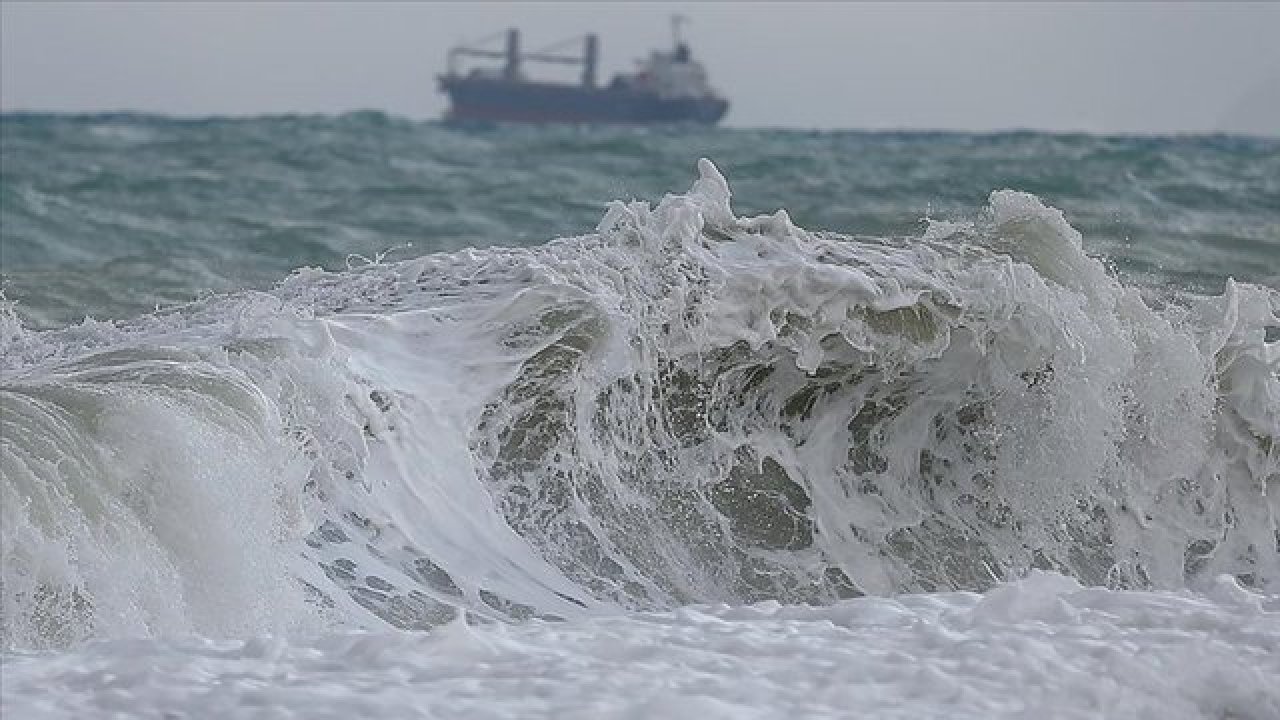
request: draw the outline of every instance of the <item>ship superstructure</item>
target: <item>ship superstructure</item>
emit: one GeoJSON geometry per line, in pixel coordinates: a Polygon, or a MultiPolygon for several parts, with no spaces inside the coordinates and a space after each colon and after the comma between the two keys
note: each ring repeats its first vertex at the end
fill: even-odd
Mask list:
{"type": "Polygon", "coordinates": [[[582,37],[582,55],[567,54],[550,49],[530,53],[521,52],[519,30],[507,30],[505,49],[497,50],[471,45],[453,47],[449,52],[447,73],[438,77],[440,88],[452,101],[445,120],[456,122],[598,123],[644,124],[688,122],[706,124],[716,124],[728,110],[728,102],[710,86],[705,69],[693,59],[689,46],[680,38],[678,17],[673,20],[674,45],[669,52],[653,51],[634,74],[616,74],[606,86],[597,83],[599,40],[593,33],[582,37]],[[527,63],[581,65],[580,83],[571,83],[534,80],[527,77],[524,70],[527,63]],[[460,69],[465,58],[501,59],[503,64],[497,67],[474,67],[465,72],[460,69]]]}

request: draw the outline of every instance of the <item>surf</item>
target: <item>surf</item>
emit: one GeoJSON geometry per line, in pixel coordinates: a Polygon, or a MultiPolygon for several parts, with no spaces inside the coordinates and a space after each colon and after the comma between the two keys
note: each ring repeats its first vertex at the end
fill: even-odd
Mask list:
{"type": "Polygon", "coordinates": [[[425,629],[456,620],[571,619],[705,603],[829,604],[862,595],[987,588],[1037,568],[1116,588],[1185,588],[1228,573],[1249,587],[1274,591],[1280,571],[1276,542],[1276,484],[1280,475],[1280,292],[1229,280],[1220,295],[1156,294],[1123,284],[1084,244],[1062,213],[1025,193],[997,190],[974,222],[934,222],[914,237],[851,236],[799,228],[785,211],[751,218],[734,214],[728,182],[705,160],[689,191],[656,202],[614,202],[593,233],[533,247],[473,249],[330,272],[301,268],[268,291],[235,291],[139,318],[37,331],[23,327],[10,303],[2,312],[3,640],[6,650],[66,646],[97,638],[195,633],[213,638],[336,627],[425,629]]]}

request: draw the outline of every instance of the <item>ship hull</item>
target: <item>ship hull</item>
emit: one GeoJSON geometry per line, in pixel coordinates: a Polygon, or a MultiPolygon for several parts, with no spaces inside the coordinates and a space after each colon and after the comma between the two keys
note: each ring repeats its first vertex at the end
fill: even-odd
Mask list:
{"type": "Polygon", "coordinates": [[[517,123],[638,124],[687,123],[714,124],[723,117],[728,107],[727,101],[716,97],[665,98],[623,87],[593,88],[576,85],[509,81],[504,79],[442,76],[440,80],[441,89],[450,97],[451,105],[445,120],[457,123],[513,122],[517,123]]]}

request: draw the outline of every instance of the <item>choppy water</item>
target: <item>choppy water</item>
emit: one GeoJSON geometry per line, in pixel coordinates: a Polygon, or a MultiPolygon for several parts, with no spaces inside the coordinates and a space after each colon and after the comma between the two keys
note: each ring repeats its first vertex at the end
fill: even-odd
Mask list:
{"type": "Polygon", "coordinates": [[[1220,292],[1225,278],[1280,285],[1280,141],[1242,138],[1124,138],[1026,133],[986,135],[683,129],[672,130],[511,128],[465,133],[371,113],[335,117],[181,120],[144,116],[4,116],[0,194],[6,295],[32,327],[60,327],[90,314],[99,319],[128,317],[207,292],[271,286],[299,266],[342,269],[352,254],[370,258],[392,249],[392,259],[471,247],[541,245],[553,237],[578,235],[593,229],[611,200],[654,199],[687,186],[694,160],[709,156],[732,181],[737,211],[748,216],[785,207],[800,226],[859,236],[918,235],[924,218],[972,219],[994,189],[1011,188],[1036,194],[1066,213],[1090,252],[1108,259],[1123,276],[1140,284],[1220,292]]]}
{"type": "Polygon", "coordinates": [[[1272,593],[1280,582],[1280,142],[1268,139],[846,133],[715,130],[449,129],[366,113],[346,116],[184,121],[140,116],[4,116],[0,207],[6,304],[0,319],[3,645],[9,650],[69,648],[93,638],[195,634],[218,638],[322,629],[430,628],[457,619],[577,618],[706,603],[834,603],[863,594],[979,590],[1039,567],[1104,587],[1182,590],[1223,574],[1272,593]]]}

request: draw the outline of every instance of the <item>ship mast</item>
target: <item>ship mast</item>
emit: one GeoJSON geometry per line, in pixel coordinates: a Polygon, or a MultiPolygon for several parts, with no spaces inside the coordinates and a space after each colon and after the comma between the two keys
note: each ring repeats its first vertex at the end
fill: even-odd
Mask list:
{"type": "Polygon", "coordinates": [[[681,25],[689,21],[689,17],[679,14],[672,14],[670,19],[671,21],[673,40],[673,44],[676,48],[683,44],[681,36],[681,25]]]}
{"type": "Polygon", "coordinates": [[[677,63],[686,63],[690,61],[691,55],[688,45],[685,44],[681,36],[681,25],[688,22],[688,17],[678,14],[673,14],[671,18],[673,41],[672,59],[677,63]]]}

